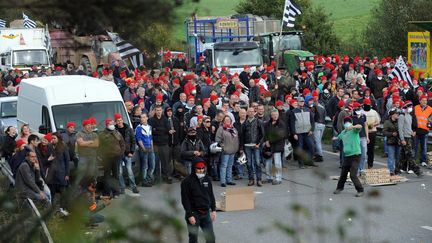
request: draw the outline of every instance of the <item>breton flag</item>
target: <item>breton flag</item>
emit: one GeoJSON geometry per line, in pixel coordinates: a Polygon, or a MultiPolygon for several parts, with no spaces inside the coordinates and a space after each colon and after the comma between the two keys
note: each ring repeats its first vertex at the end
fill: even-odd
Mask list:
{"type": "Polygon", "coordinates": [[[106,31],[111,39],[116,46],[121,58],[124,59],[128,59],[129,57],[131,64],[135,67],[133,68],[137,68],[141,65],[143,65],[144,59],[142,52],[132,45],[121,38],[117,33],[110,32],[106,31]]]}
{"type": "Polygon", "coordinates": [[[395,66],[392,71],[388,76],[391,80],[392,79],[396,76],[399,81],[402,80],[407,81],[412,89],[413,87],[413,85],[411,77],[409,73],[408,68],[401,55],[397,60],[395,66]]]}
{"type": "Polygon", "coordinates": [[[50,40],[50,36],[48,26],[47,24],[45,27],[45,33],[44,44],[48,52],[49,57],[51,58],[52,56],[53,51],[52,48],[50,40]]]}
{"type": "Polygon", "coordinates": [[[295,4],[294,0],[286,0],[283,14],[283,23],[288,27],[294,27],[295,17],[296,16],[302,14],[301,10],[300,9],[296,3],[295,4]]]}
{"type": "Polygon", "coordinates": [[[37,25],[35,21],[31,20],[28,16],[23,13],[23,18],[24,22],[23,23],[25,28],[35,28],[37,25]]]}
{"type": "Polygon", "coordinates": [[[1,19],[0,20],[0,28],[6,28],[6,21],[1,19]]]}

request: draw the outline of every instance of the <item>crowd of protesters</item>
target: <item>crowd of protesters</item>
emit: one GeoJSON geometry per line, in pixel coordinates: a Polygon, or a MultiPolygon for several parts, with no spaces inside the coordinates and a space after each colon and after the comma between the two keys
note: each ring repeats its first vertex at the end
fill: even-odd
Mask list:
{"type": "MultiPolygon", "coordinates": [[[[287,145],[291,143],[295,152],[293,157],[303,169],[324,161],[322,139],[325,128],[330,124],[332,128],[332,149],[340,152],[340,167],[343,171],[361,175],[374,166],[374,153],[378,129],[383,123],[384,147],[390,176],[404,172],[422,175],[419,165],[427,166],[427,144],[430,125],[432,96],[424,74],[420,73],[412,82],[388,78],[396,62],[392,58],[342,57],[332,55],[305,62],[300,62],[299,68],[292,73],[275,69],[276,64],[254,67],[244,66],[242,72],[231,74],[228,67],[210,68],[202,61],[193,72],[167,67],[160,70],[148,70],[143,66],[133,71],[117,61],[112,64],[90,74],[81,66],[76,68],[71,64],[31,70],[25,74],[15,69],[0,75],[2,96],[17,95],[21,79],[55,75],[89,75],[116,84],[124,100],[129,118],[114,113],[105,119],[105,129],[97,131],[95,118],[86,119],[80,124],[69,122],[66,130],[41,137],[34,135],[27,126],[20,127],[19,135],[14,127],[8,127],[2,140],[3,155],[9,163],[16,180],[16,189],[23,198],[29,197],[49,203],[70,184],[71,170],[77,175],[82,190],[88,195],[91,212],[98,208],[94,194],[95,178],[102,184],[101,191],[103,196],[110,197],[124,193],[127,183],[135,194],[139,192],[137,186],[150,187],[159,182],[172,183],[174,177],[180,178],[192,173],[196,162],[205,162],[207,175],[224,187],[236,184],[235,180],[248,177],[248,186],[278,185],[282,183],[283,164],[288,156],[287,145]],[[352,143],[348,142],[354,135],[359,149],[351,147],[352,143]],[[104,174],[97,178],[100,166],[104,174]],[[133,170],[135,163],[139,169],[139,173],[133,170]],[[359,156],[354,161],[351,155],[359,156]]],[[[60,200],[61,211],[67,206],[60,200]]]]}

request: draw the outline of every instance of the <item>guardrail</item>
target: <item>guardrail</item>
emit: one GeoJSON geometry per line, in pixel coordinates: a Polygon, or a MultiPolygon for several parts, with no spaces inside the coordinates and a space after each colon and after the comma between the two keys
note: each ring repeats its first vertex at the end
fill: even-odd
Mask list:
{"type": "Polygon", "coordinates": [[[0,161],[0,170],[9,180],[12,186],[16,185],[15,184],[15,180],[12,173],[10,168],[7,162],[6,162],[4,157],[2,157],[0,161]]]}
{"type": "Polygon", "coordinates": [[[31,210],[37,218],[42,228],[42,231],[45,237],[46,237],[45,241],[49,243],[53,243],[54,242],[46,225],[46,224],[42,218],[40,213],[39,211],[32,200],[29,198],[27,198],[26,201],[32,210],[31,210]]]}

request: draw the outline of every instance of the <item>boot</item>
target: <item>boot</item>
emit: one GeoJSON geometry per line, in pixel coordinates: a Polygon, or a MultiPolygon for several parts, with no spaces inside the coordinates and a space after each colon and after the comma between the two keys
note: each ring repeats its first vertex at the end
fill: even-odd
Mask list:
{"type": "Polygon", "coordinates": [[[248,185],[249,186],[253,186],[255,182],[253,181],[255,180],[249,180],[248,185]]]}

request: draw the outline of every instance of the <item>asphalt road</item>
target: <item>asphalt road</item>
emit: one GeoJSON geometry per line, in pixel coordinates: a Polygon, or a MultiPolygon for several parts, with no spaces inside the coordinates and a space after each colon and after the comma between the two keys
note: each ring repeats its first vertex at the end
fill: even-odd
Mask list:
{"type": "MultiPolygon", "coordinates": [[[[337,181],[331,180],[329,176],[336,176],[340,174],[338,158],[334,153],[326,152],[324,158],[324,162],[319,164],[318,168],[299,169],[294,161],[289,161],[283,175],[284,179],[282,185],[273,185],[265,184],[260,188],[255,186],[255,210],[228,212],[218,212],[218,216],[214,224],[217,242],[231,243],[248,242],[378,242],[432,242],[432,171],[428,170],[423,178],[418,178],[414,175],[405,175],[409,181],[390,186],[375,187],[365,186],[366,195],[361,198],[354,198],[355,190],[353,185],[346,185],[345,190],[339,195],[332,194],[336,186],[337,181]],[[294,235],[290,234],[291,230],[296,231],[294,235]]],[[[114,201],[111,207],[119,210],[104,210],[104,214],[120,218],[126,222],[134,217],[146,217],[146,215],[135,215],[127,208],[118,209],[122,203],[138,203],[154,209],[161,209],[180,219],[184,218],[180,200],[180,183],[176,182],[171,185],[165,185],[149,188],[140,188],[140,195],[131,195],[129,190],[125,196],[114,201]],[[172,198],[176,200],[177,211],[168,210],[166,198],[172,198]]],[[[217,200],[224,189],[217,184],[213,184],[217,200]]],[[[172,233],[166,233],[163,238],[167,242],[177,242],[172,233]]],[[[237,187],[247,186],[247,179],[237,180],[237,187]]],[[[378,158],[376,167],[383,167],[386,159],[378,158]]],[[[187,234],[186,229],[182,235],[183,242],[187,242],[187,234]]],[[[201,236],[200,243],[204,241],[201,236]]]]}

